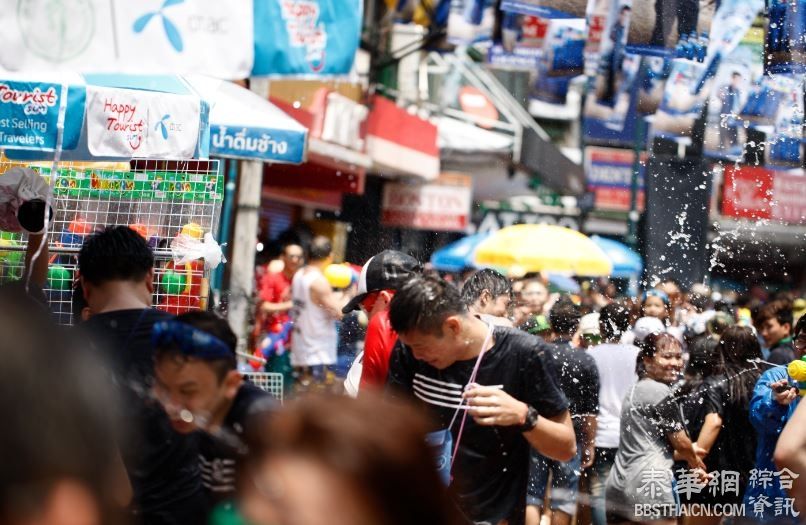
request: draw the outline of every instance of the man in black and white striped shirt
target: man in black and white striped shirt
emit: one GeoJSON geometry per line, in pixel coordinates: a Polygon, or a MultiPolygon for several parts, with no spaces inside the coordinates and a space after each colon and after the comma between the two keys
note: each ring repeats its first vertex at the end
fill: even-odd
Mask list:
{"type": "Polygon", "coordinates": [[[511,328],[491,326],[468,312],[456,287],[438,278],[425,277],[412,280],[399,290],[390,305],[390,320],[403,345],[392,353],[388,384],[391,394],[409,394],[433,413],[438,429],[448,428],[457,411],[467,410],[469,414],[460,440],[461,414],[450,430],[459,446],[453,469],[453,490],[463,511],[475,523],[519,525],[523,523],[530,447],[534,447],[543,455],[562,461],[570,460],[577,450],[567,402],[548,364],[544,346],[538,338],[511,328]],[[473,385],[468,384],[477,360],[480,365],[473,385]]]}

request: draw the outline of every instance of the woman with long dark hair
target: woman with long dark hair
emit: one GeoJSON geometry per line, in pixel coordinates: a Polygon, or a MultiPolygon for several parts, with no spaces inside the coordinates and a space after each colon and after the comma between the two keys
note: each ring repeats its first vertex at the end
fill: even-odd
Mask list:
{"type": "MultiPolygon", "coordinates": [[[[752,361],[761,357],[761,350],[757,337],[749,327],[731,326],[724,331],[717,346],[717,361],[715,373],[707,382],[708,386],[704,399],[707,413],[696,443],[707,454],[704,459],[710,472],[739,472],[735,490],[724,490],[730,485],[720,481],[721,490],[708,493],[709,503],[740,503],[746,486],[750,470],[754,469],[755,433],[749,418],[749,407],[754,387],[761,373],[752,361]]],[[[684,523],[706,524],[719,522],[719,516],[684,519],[684,523]]]]}
{"type": "Polygon", "coordinates": [[[697,455],[681,421],[680,410],[670,386],[678,381],[683,365],[681,344],[673,335],[663,333],[650,335],[638,343],[640,351],[637,358],[636,370],[639,380],[626,395],[622,406],[619,448],[607,482],[606,503],[609,523],[634,522],[652,522],[660,524],[674,524],[677,512],[672,469],[674,451],[693,468],[704,469],[704,465],[697,455]]]}

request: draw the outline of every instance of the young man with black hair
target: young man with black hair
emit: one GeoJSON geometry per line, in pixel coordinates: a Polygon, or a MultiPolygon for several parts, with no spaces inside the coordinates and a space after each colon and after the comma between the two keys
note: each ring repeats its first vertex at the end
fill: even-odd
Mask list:
{"type": "Polygon", "coordinates": [[[462,288],[462,300],[473,313],[501,318],[508,316],[513,294],[510,280],[499,272],[491,269],[484,269],[477,272],[465,282],[462,288]]]}
{"type": "Polygon", "coordinates": [[[150,389],[153,379],[154,348],[151,337],[153,324],[171,319],[171,315],[151,308],[153,291],[154,257],[145,240],[133,230],[124,226],[114,226],[93,234],[83,244],[78,257],[80,281],[88,307],[93,315],[83,326],[104,352],[110,367],[120,387],[125,418],[131,430],[121,445],[122,454],[134,491],[133,511],[138,522],[149,525],[194,525],[205,521],[207,506],[198,465],[198,452],[196,436],[183,436],[172,430],[168,417],[159,405],[150,401],[150,389]]]}
{"type": "Polygon", "coordinates": [[[754,320],[757,329],[769,349],[768,361],[777,364],[787,364],[795,359],[795,354],[791,334],[793,319],[791,304],[783,300],[775,300],[762,307],[754,320]]]}
{"type": "Polygon", "coordinates": [[[581,315],[578,307],[569,298],[562,298],[550,309],[549,320],[552,330],[552,342],[549,346],[550,361],[562,390],[569,401],[569,411],[571,415],[576,439],[577,453],[569,462],[561,462],[553,460],[533,451],[531,455],[530,483],[527,498],[527,524],[539,524],[550,474],[551,478],[550,504],[552,511],[552,524],[557,525],[568,525],[576,511],[580,471],[592,464],[594,455],[594,438],[596,431],[596,417],[599,407],[599,376],[594,359],[584,351],[574,346],[572,340],[578,329],[581,315]]]}
{"type": "Polygon", "coordinates": [[[635,345],[620,343],[622,335],[630,330],[630,313],[627,307],[619,303],[610,303],[600,310],[599,325],[602,343],[586,351],[594,359],[599,375],[599,410],[597,418],[595,441],[595,455],[590,473],[591,509],[593,525],[606,525],[605,484],[614,462],[619,443],[622,403],[625,396],[637,380],[635,365],[639,350],[635,345]]]}
{"type": "Polygon", "coordinates": [[[489,325],[469,312],[455,286],[439,278],[421,277],[411,280],[397,292],[390,306],[390,320],[404,346],[392,353],[388,383],[390,394],[409,395],[431,410],[439,430],[448,429],[458,447],[452,470],[452,490],[465,514],[475,523],[522,525],[524,521],[529,449],[533,446],[544,455],[560,461],[567,461],[575,455],[576,447],[566,399],[546,361],[548,357],[538,338],[514,329],[489,325]]]}
{"type": "Polygon", "coordinates": [[[237,461],[243,454],[241,438],[249,419],[257,413],[273,409],[276,404],[271,396],[253,384],[246,382],[236,368],[236,354],[237,338],[226,321],[211,312],[190,312],[171,320],[160,321],[154,325],[152,338],[156,349],[155,364],[155,394],[169,416],[172,427],[180,434],[189,434],[200,429],[199,457],[202,480],[212,503],[231,498],[235,491],[237,461]]]}
{"type": "Polygon", "coordinates": [[[324,275],[324,270],[331,262],[332,243],[327,237],[319,236],[313,239],[309,248],[307,265],[298,270],[292,279],[291,294],[294,305],[291,316],[294,323],[293,334],[291,338],[291,364],[304,374],[311,370],[315,382],[322,382],[325,377],[325,368],[336,363],[338,336],[335,322],[343,317],[342,309],[347,303],[350,297],[346,292],[334,291],[324,275]]]}

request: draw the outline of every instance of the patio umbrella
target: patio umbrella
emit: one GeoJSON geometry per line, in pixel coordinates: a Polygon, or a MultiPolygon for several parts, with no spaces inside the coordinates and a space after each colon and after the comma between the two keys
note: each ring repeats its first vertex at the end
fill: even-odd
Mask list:
{"type": "Polygon", "coordinates": [[[430,260],[436,270],[448,272],[460,272],[465,268],[476,266],[473,259],[474,253],[477,246],[491,234],[488,233],[470,235],[462,238],[441,248],[433,253],[430,260]]]}
{"type": "Polygon", "coordinates": [[[541,271],[584,276],[608,276],[612,270],[612,264],[602,249],[588,237],[581,233],[564,227],[549,225],[521,224],[504,228],[487,238],[476,248],[475,263],[481,266],[493,267],[510,275],[541,271]]]}
{"type": "Polygon", "coordinates": [[[635,276],[640,275],[643,269],[642,257],[627,246],[619,242],[606,238],[594,235],[589,238],[595,243],[604,251],[613,266],[613,270],[611,276],[615,278],[629,278],[635,276]]]}

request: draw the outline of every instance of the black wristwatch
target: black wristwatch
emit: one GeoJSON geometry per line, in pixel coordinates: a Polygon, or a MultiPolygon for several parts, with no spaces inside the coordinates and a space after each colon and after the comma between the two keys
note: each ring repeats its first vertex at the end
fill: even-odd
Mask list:
{"type": "Polygon", "coordinates": [[[528,408],[524,423],[520,426],[518,430],[523,433],[528,432],[535,428],[537,424],[538,419],[539,415],[537,410],[533,406],[528,406],[528,408]]]}

